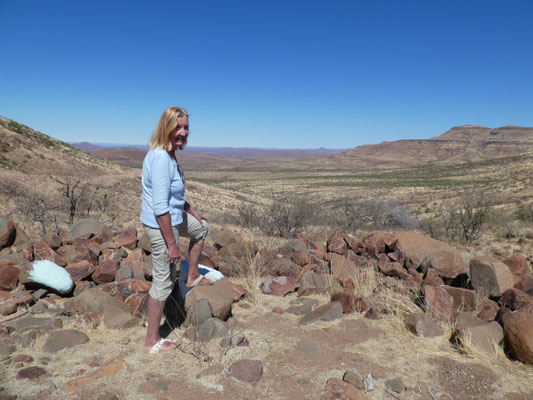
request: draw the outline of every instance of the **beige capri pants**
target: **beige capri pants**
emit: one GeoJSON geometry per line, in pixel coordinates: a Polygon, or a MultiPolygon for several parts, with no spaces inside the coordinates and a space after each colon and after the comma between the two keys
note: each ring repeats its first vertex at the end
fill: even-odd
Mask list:
{"type": "MultiPolygon", "coordinates": [[[[153,271],[152,269],[152,285],[149,291],[149,295],[153,298],[160,301],[165,301],[171,293],[176,277],[176,264],[169,264],[167,246],[159,228],[154,228],[143,225],[146,234],[151,242],[153,271]]],[[[209,229],[207,221],[203,220],[203,226],[195,217],[184,212],[183,215],[183,221],[178,225],[172,227],[176,242],[179,249],[179,237],[184,236],[190,238],[191,242],[198,242],[204,240],[208,233],[209,229]]]]}

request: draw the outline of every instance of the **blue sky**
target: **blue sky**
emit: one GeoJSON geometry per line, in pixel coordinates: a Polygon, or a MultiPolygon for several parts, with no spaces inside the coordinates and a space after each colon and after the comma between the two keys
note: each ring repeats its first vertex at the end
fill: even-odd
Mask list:
{"type": "Polygon", "coordinates": [[[165,107],[179,104],[191,112],[189,145],[196,146],[270,147],[279,148],[347,148],[384,141],[437,136],[455,125],[476,124],[493,127],[510,124],[533,127],[533,1],[332,1],[186,1],[46,1],[0,0],[0,114],[64,141],[76,142],[145,144],[165,107]]]}

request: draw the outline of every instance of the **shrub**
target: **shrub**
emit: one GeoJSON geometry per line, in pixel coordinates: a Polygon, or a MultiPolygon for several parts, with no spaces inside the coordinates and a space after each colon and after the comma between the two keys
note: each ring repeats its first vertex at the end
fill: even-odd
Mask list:
{"type": "Polygon", "coordinates": [[[289,237],[295,234],[303,231],[313,223],[316,219],[316,207],[305,199],[284,194],[279,196],[275,197],[271,205],[266,207],[250,204],[244,204],[239,206],[234,216],[235,222],[241,226],[252,229],[258,229],[269,235],[284,237],[289,237]]]}
{"type": "Polygon", "coordinates": [[[335,220],[338,226],[351,231],[355,231],[359,229],[414,229],[418,226],[418,222],[412,216],[409,211],[404,205],[383,200],[384,199],[368,199],[370,200],[352,201],[347,201],[339,208],[342,210],[341,215],[335,210],[335,220]]]}

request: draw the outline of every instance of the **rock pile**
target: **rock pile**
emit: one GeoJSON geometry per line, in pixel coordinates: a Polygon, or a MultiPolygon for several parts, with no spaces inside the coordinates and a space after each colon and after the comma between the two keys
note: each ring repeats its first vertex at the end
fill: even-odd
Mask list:
{"type": "MultiPolygon", "coordinates": [[[[468,345],[486,352],[494,351],[494,344],[502,343],[513,357],[525,363],[533,364],[533,279],[529,259],[517,254],[504,259],[489,255],[474,258],[467,263],[453,247],[420,234],[412,232],[376,232],[361,239],[335,231],[324,245],[302,237],[295,237],[276,250],[265,250],[228,231],[212,235],[214,246],[206,246],[200,260],[201,264],[216,268],[226,276],[213,285],[194,288],[187,296],[182,295],[186,334],[191,340],[204,341],[226,337],[233,303],[246,294],[244,288],[231,282],[232,277],[261,277],[257,289],[268,295],[281,296],[297,291],[299,297],[286,309],[276,308],[274,312],[299,314],[299,325],[306,325],[318,321],[331,321],[353,312],[363,313],[368,319],[379,319],[390,310],[387,294],[393,292],[403,296],[419,306],[419,311],[407,315],[404,322],[408,330],[419,336],[432,337],[443,335],[440,323],[446,323],[455,328],[451,340],[460,345],[468,345]],[[306,296],[318,293],[329,293],[331,302],[322,305],[306,296]],[[361,277],[366,275],[376,276],[365,296],[361,291],[361,277]]],[[[0,312],[5,318],[26,306],[34,316],[17,319],[5,329],[9,335],[14,334],[24,348],[39,335],[48,334],[46,348],[54,352],[65,343],[84,343],[85,338],[76,331],[62,330],[59,315],[72,315],[80,323],[96,326],[102,323],[109,329],[121,329],[139,325],[146,312],[151,276],[151,251],[148,239],[131,227],[115,235],[97,221],[83,220],[72,226],[69,233],[58,235],[49,233],[36,243],[30,243],[11,221],[5,221],[0,230],[0,312]],[[29,276],[32,260],[50,260],[66,269],[75,283],[72,292],[61,296],[69,298],[58,306],[60,296],[49,288],[37,286],[29,276]]],[[[331,381],[327,390],[333,393],[345,387],[343,381],[331,381]]],[[[257,372],[253,375],[260,378],[262,367],[255,362],[257,372]]],[[[235,366],[235,375],[241,367],[235,366]]]]}

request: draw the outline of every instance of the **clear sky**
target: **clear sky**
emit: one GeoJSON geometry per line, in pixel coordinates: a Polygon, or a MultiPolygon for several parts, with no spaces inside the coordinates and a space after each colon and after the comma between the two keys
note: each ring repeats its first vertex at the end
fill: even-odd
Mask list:
{"type": "Polygon", "coordinates": [[[213,146],[295,148],[347,148],[384,141],[437,136],[455,125],[476,124],[493,127],[510,124],[533,127],[533,1],[520,1],[407,1],[277,1],[146,1],[0,0],[0,114],[64,141],[76,142],[145,144],[165,107],[179,104],[190,111],[190,146],[213,146]]]}

